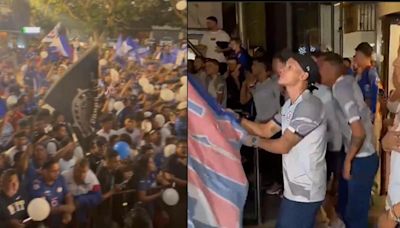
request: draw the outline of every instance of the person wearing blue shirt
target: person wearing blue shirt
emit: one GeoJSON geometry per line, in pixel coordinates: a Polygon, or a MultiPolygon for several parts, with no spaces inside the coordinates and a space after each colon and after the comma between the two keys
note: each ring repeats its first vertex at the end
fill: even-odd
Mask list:
{"type": "Polygon", "coordinates": [[[149,154],[143,154],[138,158],[134,167],[135,178],[135,183],[137,191],[137,199],[144,204],[144,206],[152,218],[155,214],[156,204],[157,199],[161,198],[162,191],[160,189],[156,189],[157,184],[156,171],[156,165],[154,161],[153,155],[149,154]]]}
{"type": "Polygon", "coordinates": [[[41,176],[32,181],[31,185],[29,187],[29,193],[30,199],[39,198],[43,197],[47,200],[50,205],[51,209],[50,216],[46,222],[49,227],[60,227],[64,224],[70,223],[72,219],[72,215],[75,209],[73,196],[69,191],[63,176],[60,175],[60,167],[58,161],[54,159],[50,159],[43,165],[42,170],[41,176]]]}
{"type": "Polygon", "coordinates": [[[162,64],[175,64],[177,56],[177,49],[171,49],[173,48],[169,45],[167,45],[163,47],[163,51],[160,58],[162,64]]]}
{"type": "MultiPolygon", "coordinates": [[[[378,83],[379,77],[376,68],[372,66],[372,57],[373,49],[370,44],[366,42],[362,42],[357,46],[355,50],[356,52],[354,60],[357,65],[360,69],[357,71],[362,73],[356,76],[357,80],[358,78],[358,83],[361,89],[364,99],[364,100],[372,113],[372,116],[374,116],[376,111],[376,106],[378,94],[378,86],[377,81],[378,83]]],[[[372,117],[372,122],[374,119],[372,117]]]]}
{"type": "Polygon", "coordinates": [[[250,72],[251,70],[252,63],[251,58],[247,51],[241,46],[241,42],[240,39],[234,38],[230,40],[230,47],[233,51],[234,52],[233,54],[238,61],[238,65],[239,63],[242,67],[241,72],[248,71],[250,72]]]}

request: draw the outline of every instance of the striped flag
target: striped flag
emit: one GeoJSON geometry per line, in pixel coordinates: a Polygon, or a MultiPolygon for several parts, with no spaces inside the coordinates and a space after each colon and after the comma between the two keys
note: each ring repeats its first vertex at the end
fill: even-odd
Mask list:
{"type": "Polygon", "coordinates": [[[224,111],[217,103],[193,77],[189,75],[188,100],[189,121],[188,140],[189,146],[188,169],[188,227],[203,228],[237,228],[242,227],[242,214],[248,190],[248,183],[241,163],[240,148],[240,140],[247,134],[234,117],[232,113],[224,111]]]}
{"type": "Polygon", "coordinates": [[[61,26],[61,25],[60,21],[47,35],[43,38],[41,42],[44,43],[50,43],[54,41],[52,40],[58,36],[58,32],[61,26]]]}

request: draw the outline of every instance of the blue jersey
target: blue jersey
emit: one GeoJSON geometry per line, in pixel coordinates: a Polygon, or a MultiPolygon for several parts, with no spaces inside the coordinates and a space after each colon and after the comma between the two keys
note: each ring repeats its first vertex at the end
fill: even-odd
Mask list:
{"type": "MultiPolygon", "coordinates": [[[[29,193],[30,199],[45,197],[45,198],[49,203],[52,208],[58,207],[65,204],[65,196],[69,193],[63,176],[60,175],[57,179],[51,186],[46,184],[42,177],[37,178],[33,180],[29,187],[29,193]]],[[[48,221],[51,227],[61,227],[61,215],[55,215],[48,218],[48,221]]]]}
{"type": "Polygon", "coordinates": [[[376,68],[368,68],[363,71],[360,79],[358,83],[361,89],[364,99],[365,100],[371,100],[370,109],[373,115],[375,114],[378,92],[378,83],[379,77],[376,68]]]}

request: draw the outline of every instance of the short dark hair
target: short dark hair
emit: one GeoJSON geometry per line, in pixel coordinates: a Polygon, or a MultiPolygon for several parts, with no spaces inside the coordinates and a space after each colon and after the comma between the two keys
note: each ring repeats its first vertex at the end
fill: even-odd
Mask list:
{"type": "Polygon", "coordinates": [[[58,164],[59,162],[59,161],[53,158],[51,158],[47,160],[44,164],[42,168],[47,170],[51,168],[54,164],[58,164]]]}
{"type": "Polygon", "coordinates": [[[9,169],[8,169],[2,172],[0,179],[0,187],[3,188],[5,187],[2,185],[9,181],[12,176],[17,175],[18,175],[18,173],[16,169],[11,168],[9,169]]]}
{"type": "Polygon", "coordinates": [[[101,136],[97,136],[95,139],[95,144],[99,147],[103,146],[107,144],[107,139],[105,137],[101,136]]]}
{"type": "Polygon", "coordinates": [[[219,66],[219,61],[215,59],[207,58],[206,61],[207,62],[213,63],[214,65],[219,66]]]}
{"type": "Polygon", "coordinates": [[[319,50],[315,50],[317,51],[311,52],[311,56],[316,57],[314,58],[318,58],[322,56],[323,54],[324,53],[319,50]]]}
{"type": "Polygon", "coordinates": [[[343,57],[340,55],[336,53],[332,52],[326,52],[320,57],[322,57],[322,61],[328,62],[329,63],[336,67],[339,71],[343,71],[343,73],[345,69],[343,61],[343,57]]]}
{"type": "Polygon", "coordinates": [[[342,59],[344,60],[342,61],[346,61],[350,63],[353,62],[349,59],[351,58],[346,58],[348,57],[342,59]]]}
{"type": "Polygon", "coordinates": [[[370,57],[372,56],[373,50],[372,46],[367,42],[363,42],[359,44],[355,49],[355,51],[358,51],[364,54],[365,56],[370,57]]]}
{"type": "Polygon", "coordinates": [[[272,66],[270,62],[264,57],[258,57],[253,59],[253,63],[256,62],[261,63],[265,66],[265,70],[267,71],[271,71],[272,70],[272,66]]]}
{"type": "Polygon", "coordinates": [[[88,159],[84,157],[77,161],[74,167],[78,167],[81,168],[86,167],[90,167],[90,164],[88,159]]]}
{"type": "Polygon", "coordinates": [[[235,60],[238,64],[238,59],[235,57],[237,56],[231,55],[227,57],[227,61],[231,60],[235,60]]]}
{"type": "Polygon", "coordinates": [[[105,159],[106,157],[106,160],[109,160],[117,158],[119,155],[117,152],[111,149],[106,153],[105,159]]]}
{"type": "Polygon", "coordinates": [[[61,128],[65,127],[66,129],[66,125],[61,123],[58,123],[60,124],[56,124],[53,128],[53,131],[56,132],[60,130],[61,128]]]}
{"type": "Polygon", "coordinates": [[[14,136],[14,138],[17,138],[28,137],[25,131],[18,131],[14,136]]]}
{"type": "Polygon", "coordinates": [[[106,114],[102,116],[101,115],[100,121],[101,123],[105,123],[108,122],[113,121],[113,115],[111,114],[106,114]]]}
{"type": "Polygon", "coordinates": [[[213,21],[218,24],[218,19],[214,16],[210,16],[205,19],[213,21]]]}
{"type": "Polygon", "coordinates": [[[241,44],[241,39],[239,38],[231,38],[231,41],[233,41],[238,44],[241,44]]]}

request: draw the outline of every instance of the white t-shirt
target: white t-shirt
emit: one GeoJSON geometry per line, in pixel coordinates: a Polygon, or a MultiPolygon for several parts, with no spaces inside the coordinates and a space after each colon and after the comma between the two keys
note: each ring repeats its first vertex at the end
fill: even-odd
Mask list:
{"type": "Polygon", "coordinates": [[[67,161],[62,158],[59,160],[60,170],[61,173],[65,171],[72,170],[72,169],[76,163],[77,159],[74,155],[72,159],[71,157],[71,159],[67,161]]]}
{"type": "Polygon", "coordinates": [[[280,108],[280,88],[278,84],[277,79],[273,78],[269,78],[264,81],[257,83],[254,88],[251,89],[252,96],[254,101],[257,114],[255,121],[257,122],[261,122],[269,120],[277,113],[279,112],[280,108]]]}
{"type": "Polygon", "coordinates": [[[298,202],[319,202],[324,200],[326,191],[326,164],[325,157],[327,142],[327,126],[325,114],[322,102],[315,96],[311,94],[307,89],[292,105],[290,99],[286,101],[280,113],[276,114],[273,119],[276,123],[280,125],[283,133],[288,130],[298,135],[302,138],[300,142],[293,147],[287,154],[283,154],[282,158],[284,182],[284,195],[287,199],[298,202]]]}
{"type": "Polygon", "coordinates": [[[134,129],[133,130],[131,133],[126,130],[126,128],[122,128],[117,131],[118,135],[126,134],[129,135],[132,141],[135,145],[139,145],[142,138],[141,130],[136,128],[134,129]]]}
{"type": "Polygon", "coordinates": [[[364,99],[360,88],[353,76],[346,75],[339,78],[337,80],[333,86],[332,92],[334,97],[338,103],[340,108],[337,113],[339,119],[340,127],[343,137],[345,148],[346,153],[350,146],[352,134],[350,124],[360,119],[362,123],[365,130],[366,136],[364,143],[359,152],[356,156],[358,158],[362,157],[366,157],[376,153],[375,150],[373,140],[373,128],[371,118],[371,112],[364,101],[364,99]]]}
{"type": "MultiPolygon", "coordinates": [[[[389,181],[388,190],[387,203],[386,208],[391,207],[399,203],[400,203],[400,152],[396,151],[392,151],[391,153],[390,162],[390,170],[389,181]]],[[[390,102],[389,100],[388,105],[394,104],[398,106],[394,110],[390,110],[391,112],[396,113],[396,115],[394,121],[395,130],[396,131],[400,131],[400,103],[398,102],[390,102]]]]}
{"type": "Polygon", "coordinates": [[[340,109],[336,101],[333,97],[331,90],[327,86],[320,84],[315,85],[318,89],[312,92],[314,95],[320,99],[324,106],[325,111],[327,119],[327,125],[328,131],[327,129],[328,151],[331,152],[340,152],[342,145],[342,136],[341,132],[338,118],[336,110],[340,109]]]}
{"type": "Polygon", "coordinates": [[[86,194],[92,191],[99,191],[100,189],[100,184],[95,174],[90,170],[88,172],[82,185],[77,185],[74,180],[73,175],[73,169],[72,169],[62,173],[62,174],[64,178],[68,189],[71,193],[73,196],[77,196],[81,195],[86,194]]]}
{"type": "Polygon", "coordinates": [[[111,129],[110,132],[107,133],[102,129],[98,131],[97,134],[99,136],[105,137],[107,140],[108,142],[110,138],[113,135],[118,135],[118,132],[115,130],[111,129]]]}
{"type": "Polygon", "coordinates": [[[222,30],[217,30],[219,31],[209,31],[205,32],[200,42],[200,44],[207,46],[206,56],[204,57],[218,60],[221,63],[225,63],[226,59],[223,53],[219,53],[214,50],[218,47],[216,43],[217,41],[228,42],[230,41],[230,37],[226,32],[222,30]]]}

